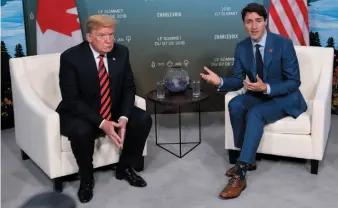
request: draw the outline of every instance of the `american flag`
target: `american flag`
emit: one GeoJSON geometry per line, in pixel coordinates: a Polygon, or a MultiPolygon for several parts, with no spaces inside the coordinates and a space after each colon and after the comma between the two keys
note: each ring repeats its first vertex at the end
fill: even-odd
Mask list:
{"type": "Polygon", "coordinates": [[[295,45],[299,45],[308,46],[309,44],[309,30],[308,15],[307,0],[270,0],[269,21],[269,31],[275,33],[280,34],[291,39],[295,45]]]}

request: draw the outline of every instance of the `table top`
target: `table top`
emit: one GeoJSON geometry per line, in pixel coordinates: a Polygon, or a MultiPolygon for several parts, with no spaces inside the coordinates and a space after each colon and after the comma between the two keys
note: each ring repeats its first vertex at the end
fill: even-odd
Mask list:
{"type": "Polygon", "coordinates": [[[150,91],[147,95],[147,99],[148,99],[154,102],[161,104],[171,105],[175,105],[180,106],[192,103],[197,103],[207,99],[209,97],[207,93],[205,91],[201,90],[201,93],[199,97],[194,97],[192,94],[192,89],[187,89],[186,91],[179,93],[174,93],[166,92],[165,96],[166,97],[161,99],[156,97],[156,90],[154,90],[150,91]]]}

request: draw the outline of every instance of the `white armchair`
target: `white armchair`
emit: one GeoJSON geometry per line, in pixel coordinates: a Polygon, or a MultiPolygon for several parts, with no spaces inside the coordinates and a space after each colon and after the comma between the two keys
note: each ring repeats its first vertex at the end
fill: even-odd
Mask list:
{"type": "MultiPolygon", "coordinates": [[[[307,159],[311,160],[311,174],[318,174],[318,164],[323,158],[327,142],[331,121],[331,107],[332,89],[333,67],[333,48],[295,46],[295,48],[300,68],[301,83],[300,90],[306,101],[308,106],[307,111],[302,114],[296,119],[289,117],[284,118],[274,123],[265,126],[263,136],[257,152],[260,153],[298,158],[307,159]]],[[[229,151],[229,159],[231,164],[235,163],[238,150],[234,145],[234,141],[232,128],[229,116],[228,105],[229,101],[236,96],[245,92],[245,88],[235,92],[230,92],[225,95],[225,149],[229,151]]]]}
{"type": "MultiPolygon", "coordinates": [[[[70,175],[78,172],[78,168],[67,137],[62,136],[60,132],[59,115],[55,110],[62,98],[59,86],[59,76],[60,54],[55,54],[41,55],[10,59],[10,64],[12,88],[14,108],[15,128],[15,137],[17,145],[20,147],[22,159],[31,159],[54,183],[54,189],[62,192],[64,176],[70,175]]],[[[96,139],[93,161],[94,168],[110,165],[118,162],[119,158],[119,150],[105,137],[96,139]]],[[[143,98],[136,96],[135,105],[141,109],[146,110],[146,102],[143,98]]],[[[147,143],[144,149],[143,156],[147,155],[147,143]]]]}

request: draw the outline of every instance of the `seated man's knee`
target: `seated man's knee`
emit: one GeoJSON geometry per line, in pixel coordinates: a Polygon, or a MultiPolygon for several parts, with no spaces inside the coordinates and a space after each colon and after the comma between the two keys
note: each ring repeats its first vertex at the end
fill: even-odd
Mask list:
{"type": "Polygon", "coordinates": [[[152,119],[151,115],[148,113],[147,114],[146,120],[150,127],[151,127],[153,122],[152,119]]]}
{"type": "Polygon", "coordinates": [[[85,121],[79,120],[74,125],[71,131],[72,132],[71,135],[73,138],[80,138],[78,139],[85,138],[91,138],[95,136],[94,133],[95,135],[94,127],[89,124],[89,123],[85,121]]]}
{"type": "Polygon", "coordinates": [[[135,109],[134,114],[132,119],[134,120],[132,122],[134,127],[139,126],[143,129],[151,129],[152,123],[152,119],[150,114],[146,111],[142,109],[135,109]]]}
{"type": "Polygon", "coordinates": [[[234,113],[240,111],[242,111],[244,107],[241,98],[240,100],[238,96],[236,97],[233,98],[233,100],[232,98],[228,104],[229,111],[230,113],[234,113]]]}
{"type": "Polygon", "coordinates": [[[260,113],[260,108],[254,107],[253,107],[247,112],[246,116],[247,120],[254,119],[262,119],[261,112],[260,113]]]}
{"type": "Polygon", "coordinates": [[[143,112],[143,113],[140,119],[140,124],[144,126],[146,128],[151,128],[152,124],[152,118],[150,114],[148,112],[144,111],[143,112]]]}

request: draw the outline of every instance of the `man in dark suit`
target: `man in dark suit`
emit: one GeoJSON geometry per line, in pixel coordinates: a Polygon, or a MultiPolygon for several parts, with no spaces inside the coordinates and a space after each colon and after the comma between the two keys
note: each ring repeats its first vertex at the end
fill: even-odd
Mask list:
{"type": "Polygon", "coordinates": [[[119,148],[123,147],[116,173],[116,178],[120,180],[125,178],[132,186],[141,187],[145,187],[146,183],[141,177],[134,172],[133,168],[137,168],[137,163],[142,159],[142,155],[146,140],[150,131],[152,123],[150,115],[146,112],[134,106],[135,96],[136,90],[127,47],[114,42],[115,20],[106,15],[93,15],[88,18],[87,22],[86,41],[67,50],[61,54],[60,67],[60,84],[62,100],[56,111],[60,114],[60,120],[61,134],[69,137],[72,150],[79,168],[80,182],[80,187],[78,193],[79,200],[84,203],[90,201],[93,196],[94,183],[92,158],[94,149],[94,142],[98,135],[107,135],[114,144],[119,148]]]}
{"type": "Polygon", "coordinates": [[[236,91],[244,86],[247,90],[245,94],[233,98],[229,103],[229,113],[235,141],[234,142],[236,147],[241,148],[241,152],[237,164],[225,173],[231,177],[228,184],[220,194],[220,197],[226,199],[238,197],[246,186],[246,180],[245,176],[247,171],[256,169],[255,162],[255,157],[263,132],[264,125],[274,122],[287,116],[291,116],[296,118],[307,109],[306,103],[299,89],[300,83],[300,75],[298,61],[292,41],[284,37],[266,31],[267,20],[267,13],[265,9],[262,5],[255,3],[250,3],[241,12],[244,25],[249,37],[237,44],[234,57],[235,59],[232,77],[226,78],[221,78],[209,69],[205,67],[208,74],[201,74],[202,78],[217,87],[217,91],[222,92],[236,91]],[[249,80],[244,80],[248,76],[249,80]]]}

